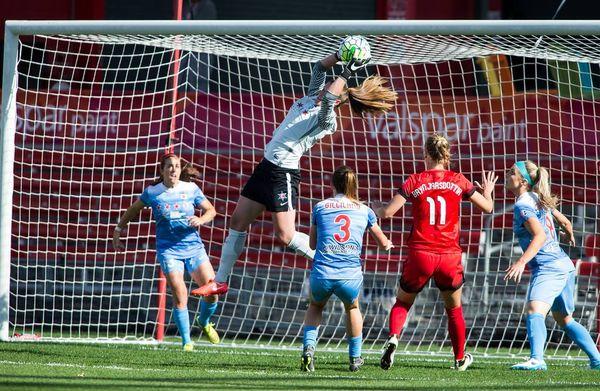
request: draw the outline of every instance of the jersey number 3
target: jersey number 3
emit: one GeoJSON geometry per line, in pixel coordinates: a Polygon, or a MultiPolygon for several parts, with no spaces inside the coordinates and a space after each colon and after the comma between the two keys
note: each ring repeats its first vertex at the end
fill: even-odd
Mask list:
{"type": "Polygon", "coordinates": [[[340,230],[342,234],[336,233],[333,235],[335,240],[340,243],[343,243],[349,240],[350,236],[350,229],[351,221],[350,216],[343,214],[337,216],[333,221],[337,224],[341,223],[340,230]]]}
{"type": "MultiPolygon", "coordinates": [[[[446,203],[445,199],[441,196],[437,196],[436,198],[439,203],[439,210],[440,208],[439,217],[439,224],[443,226],[446,222],[446,203]]],[[[426,200],[429,204],[429,221],[430,225],[436,225],[436,207],[435,200],[430,197],[426,197],[426,200]]]]}

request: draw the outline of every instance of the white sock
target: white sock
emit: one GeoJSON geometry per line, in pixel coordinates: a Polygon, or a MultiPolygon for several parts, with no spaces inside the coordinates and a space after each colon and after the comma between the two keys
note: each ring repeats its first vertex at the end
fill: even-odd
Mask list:
{"type": "Polygon", "coordinates": [[[314,260],[315,250],[311,249],[309,243],[309,236],[303,233],[296,231],[292,239],[288,245],[289,248],[293,250],[298,254],[304,256],[310,260],[314,260]]]}
{"type": "Polygon", "coordinates": [[[216,274],[215,281],[220,282],[227,282],[227,281],[235,263],[243,250],[247,235],[247,232],[242,232],[230,229],[228,235],[224,242],[220,259],[220,263],[216,274]]]}

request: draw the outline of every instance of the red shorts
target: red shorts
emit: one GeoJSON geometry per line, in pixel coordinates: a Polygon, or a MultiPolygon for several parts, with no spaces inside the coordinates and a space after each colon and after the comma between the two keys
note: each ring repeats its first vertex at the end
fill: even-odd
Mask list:
{"type": "Polygon", "coordinates": [[[461,253],[456,253],[442,254],[419,250],[409,250],[407,261],[404,263],[400,282],[400,286],[406,293],[416,293],[420,292],[432,276],[437,287],[442,291],[452,291],[461,287],[464,282],[464,276],[461,253]]]}

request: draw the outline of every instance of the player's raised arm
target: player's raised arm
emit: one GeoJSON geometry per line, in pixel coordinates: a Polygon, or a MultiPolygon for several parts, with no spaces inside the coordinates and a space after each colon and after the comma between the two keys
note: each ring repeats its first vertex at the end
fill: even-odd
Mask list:
{"type": "Polygon", "coordinates": [[[494,172],[486,172],[484,171],[482,175],[482,183],[475,181],[475,185],[476,185],[481,189],[482,193],[475,191],[469,199],[477,208],[484,212],[489,213],[493,212],[494,201],[492,196],[494,189],[494,187],[498,179],[494,172]]]}
{"type": "Polygon", "coordinates": [[[400,194],[396,194],[391,201],[385,204],[379,201],[372,202],[373,209],[379,218],[389,218],[395,215],[405,204],[407,200],[404,196],[400,194]]]}

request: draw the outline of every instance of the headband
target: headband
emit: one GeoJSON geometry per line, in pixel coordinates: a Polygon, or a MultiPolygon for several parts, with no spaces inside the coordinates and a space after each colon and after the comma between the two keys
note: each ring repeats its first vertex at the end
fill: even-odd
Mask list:
{"type": "Polygon", "coordinates": [[[524,179],[533,187],[534,183],[529,174],[526,168],[526,166],[525,161],[519,161],[515,163],[515,165],[524,179]]]}

